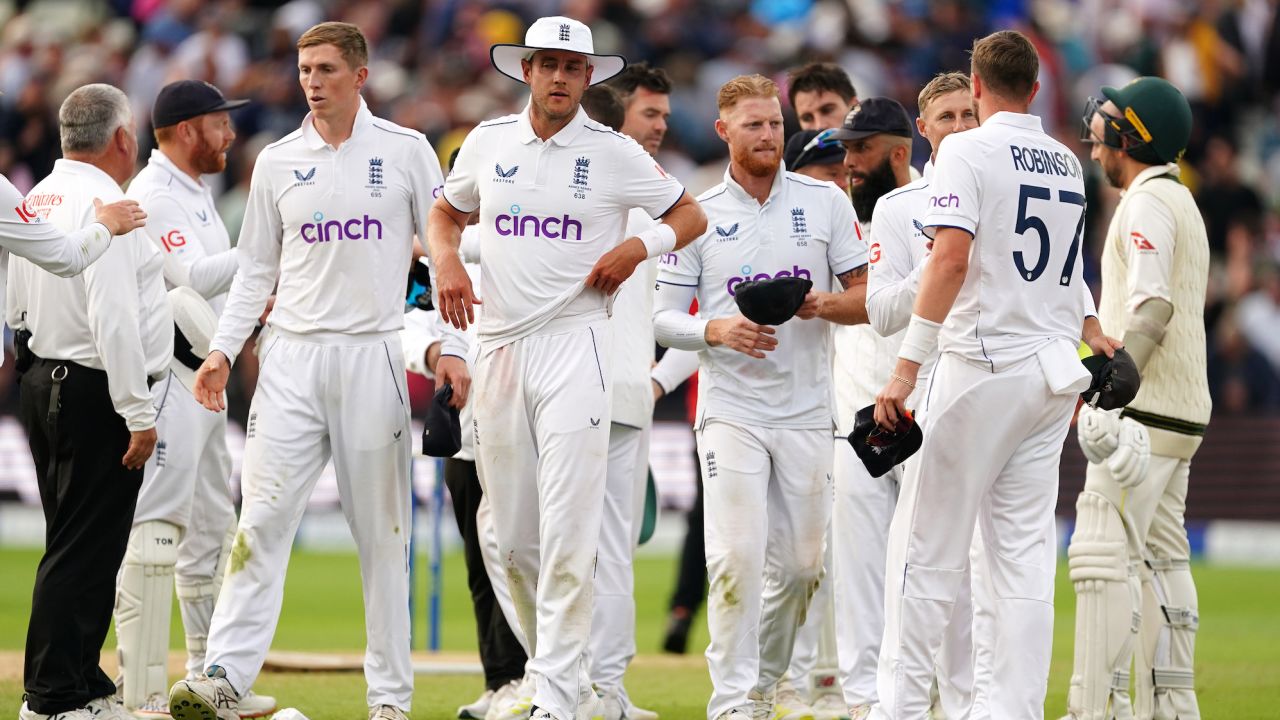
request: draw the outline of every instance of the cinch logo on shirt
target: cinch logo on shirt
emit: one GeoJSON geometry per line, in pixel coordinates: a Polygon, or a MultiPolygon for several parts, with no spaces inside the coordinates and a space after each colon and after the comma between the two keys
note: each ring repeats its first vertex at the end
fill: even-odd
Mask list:
{"type": "Polygon", "coordinates": [[[741,268],[742,276],[731,277],[726,284],[726,290],[730,296],[735,295],[736,286],[742,282],[767,280],[772,278],[793,277],[812,279],[811,271],[794,265],[791,270],[784,270],[772,275],[766,272],[753,275],[750,265],[745,265],[741,268]]]}
{"type": "Polygon", "coordinates": [[[361,239],[382,240],[383,230],[380,221],[366,214],[361,218],[355,218],[348,220],[334,220],[324,221],[324,214],[318,211],[314,215],[315,222],[302,225],[300,234],[305,242],[309,244],[339,240],[357,240],[361,239]],[[371,233],[376,229],[376,236],[371,233]]]}
{"type": "Polygon", "coordinates": [[[521,216],[519,204],[510,207],[511,214],[500,214],[495,219],[495,229],[500,236],[532,237],[578,241],[582,240],[582,223],[566,214],[560,217],[542,217],[531,214],[521,216]],[[569,237],[572,230],[573,236],[569,237]]]}
{"type": "Polygon", "coordinates": [[[949,208],[958,208],[959,203],[959,199],[956,195],[952,194],[944,197],[934,196],[930,198],[930,207],[949,208]]]}

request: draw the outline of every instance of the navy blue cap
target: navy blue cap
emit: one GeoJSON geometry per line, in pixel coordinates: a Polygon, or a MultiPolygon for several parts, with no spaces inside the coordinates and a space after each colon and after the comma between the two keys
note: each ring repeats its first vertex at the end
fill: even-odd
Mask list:
{"type": "Polygon", "coordinates": [[[220,90],[206,82],[191,80],[181,80],[169,84],[162,88],[155,102],[152,112],[152,128],[156,129],[171,126],[198,116],[210,113],[235,109],[248,104],[249,100],[227,100],[220,90]]]}
{"type": "Polygon", "coordinates": [[[909,138],[913,136],[913,126],[910,118],[904,107],[898,101],[885,97],[871,97],[863,100],[848,113],[841,128],[837,129],[832,137],[836,140],[855,140],[878,134],[888,134],[909,138]]]}
{"type": "Polygon", "coordinates": [[[833,138],[835,129],[821,130],[803,130],[794,134],[787,140],[784,150],[784,163],[787,170],[796,171],[810,165],[829,165],[843,162],[845,152],[839,141],[833,138]]]}

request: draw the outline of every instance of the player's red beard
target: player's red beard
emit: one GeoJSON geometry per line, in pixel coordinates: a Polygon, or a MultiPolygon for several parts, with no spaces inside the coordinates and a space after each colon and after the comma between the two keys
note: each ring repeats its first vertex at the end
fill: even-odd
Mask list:
{"type": "Polygon", "coordinates": [[[214,174],[222,172],[226,166],[225,148],[214,148],[201,133],[198,137],[198,143],[191,156],[192,166],[201,174],[214,174]]]}
{"type": "Polygon", "coordinates": [[[733,162],[744,169],[748,174],[754,177],[766,177],[778,171],[782,156],[782,151],[781,147],[774,145],[772,147],[768,146],[749,148],[744,148],[736,146],[731,147],[731,154],[733,162]],[[769,149],[773,151],[770,156],[763,157],[755,151],[769,149]]]}

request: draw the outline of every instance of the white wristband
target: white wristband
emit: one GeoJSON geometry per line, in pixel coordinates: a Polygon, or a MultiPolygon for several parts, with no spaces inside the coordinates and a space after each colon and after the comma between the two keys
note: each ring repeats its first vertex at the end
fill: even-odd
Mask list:
{"type": "Polygon", "coordinates": [[[635,236],[643,242],[647,252],[647,257],[651,259],[670,252],[674,250],[677,238],[674,229],[666,223],[659,223],[655,226],[642,231],[635,236]]]}
{"type": "Polygon", "coordinates": [[[922,365],[933,353],[936,348],[938,334],[942,326],[938,323],[913,314],[908,325],[899,350],[898,357],[922,365]]]}

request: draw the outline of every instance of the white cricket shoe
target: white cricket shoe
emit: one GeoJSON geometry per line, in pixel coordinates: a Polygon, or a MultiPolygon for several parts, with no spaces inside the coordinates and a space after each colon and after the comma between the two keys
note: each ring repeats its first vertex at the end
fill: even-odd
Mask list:
{"type": "Polygon", "coordinates": [[[403,710],[396,706],[387,704],[376,705],[369,708],[368,720],[409,720],[403,710]]]}
{"type": "Polygon", "coordinates": [[[113,694],[94,699],[87,704],[86,709],[100,720],[135,720],[134,716],[127,710],[119,698],[113,694]]]}
{"type": "Polygon", "coordinates": [[[600,697],[593,690],[589,690],[586,694],[580,697],[574,720],[605,720],[605,706],[600,697]]]}
{"type": "Polygon", "coordinates": [[[850,720],[867,720],[870,716],[872,711],[873,705],[869,704],[864,704],[850,708],[849,713],[850,720]]]}
{"type": "Polygon", "coordinates": [[[824,692],[817,695],[814,699],[811,706],[815,720],[850,720],[849,709],[841,695],[837,693],[824,692]]]}
{"type": "Polygon", "coordinates": [[[176,720],[240,720],[238,709],[239,699],[234,689],[226,677],[224,668],[211,666],[208,677],[180,680],[172,687],[169,697],[169,705],[171,716],[176,720]]]}
{"type": "MultiPolygon", "coordinates": [[[[778,683],[770,710],[772,714],[762,716],[774,720],[814,720],[814,711],[792,682],[785,678],[778,683]]],[[[755,702],[758,694],[753,691],[754,696],[749,696],[755,702]]]]}
{"type": "Polygon", "coordinates": [[[470,704],[461,706],[457,709],[457,717],[461,720],[484,720],[495,694],[495,690],[486,689],[482,695],[470,704]]]}
{"type": "Polygon", "coordinates": [[[527,675],[519,681],[512,681],[497,690],[492,701],[489,709],[485,716],[485,720],[529,720],[531,711],[534,691],[534,685],[531,677],[527,675]]]}
{"type": "Polygon", "coordinates": [[[97,716],[86,707],[62,712],[49,715],[37,713],[29,708],[28,704],[24,701],[20,708],[19,715],[19,720],[94,720],[97,716]]]}
{"type": "Polygon", "coordinates": [[[240,718],[245,719],[261,718],[273,715],[278,708],[276,699],[272,696],[256,694],[252,689],[239,698],[238,713],[240,718]]]}
{"type": "Polygon", "coordinates": [[[133,710],[133,716],[145,720],[169,720],[170,716],[168,705],[168,697],[162,693],[154,693],[147,697],[143,703],[133,710]]]}

